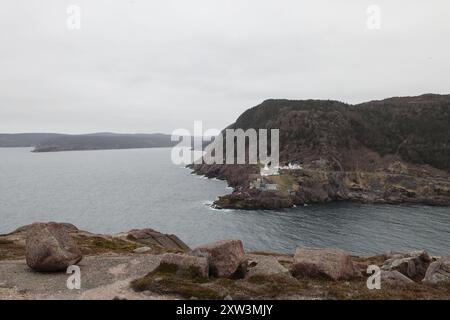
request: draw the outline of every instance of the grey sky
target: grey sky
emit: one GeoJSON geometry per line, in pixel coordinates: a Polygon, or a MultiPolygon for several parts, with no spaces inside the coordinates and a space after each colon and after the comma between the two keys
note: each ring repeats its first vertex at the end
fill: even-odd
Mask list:
{"type": "Polygon", "coordinates": [[[233,122],[243,111],[269,98],[307,99],[311,98],[334,99],[353,103],[393,96],[429,93],[450,93],[450,2],[446,0],[372,0],[313,1],[287,0],[134,0],[130,1],[118,0],[2,0],[0,10],[0,132],[54,132],[77,133],[105,131],[124,132],[170,132],[177,127],[193,130],[193,120],[203,120],[206,127],[221,128],[233,122]],[[367,6],[378,4],[382,10],[381,30],[369,30],[366,26],[367,6]],[[71,3],[81,7],[81,30],[68,30],[66,9],[71,3]]]}

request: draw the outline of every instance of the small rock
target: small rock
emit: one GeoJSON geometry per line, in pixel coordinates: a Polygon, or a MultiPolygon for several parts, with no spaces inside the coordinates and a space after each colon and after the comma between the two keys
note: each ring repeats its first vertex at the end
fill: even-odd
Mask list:
{"type": "Polygon", "coordinates": [[[246,258],[242,243],[240,240],[224,240],[200,246],[190,253],[194,256],[204,257],[208,260],[210,275],[217,277],[224,277],[226,278],[233,277],[236,272],[241,273],[245,272],[246,264],[246,258]]]}
{"type": "Polygon", "coordinates": [[[430,264],[426,272],[423,282],[428,283],[434,284],[439,283],[450,283],[450,257],[444,257],[430,264]]]}
{"type": "Polygon", "coordinates": [[[233,298],[229,295],[228,295],[224,297],[224,300],[233,300],[233,298]]]}
{"type": "Polygon", "coordinates": [[[249,255],[249,270],[246,277],[259,276],[268,276],[284,274],[289,274],[290,276],[289,270],[279,263],[277,259],[271,256],[249,255]]]}
{"type": "Polygon", "coordinates": [[[381,269],[385,271],[398,271],[409,278],[414,280],[419,281],[423,279],[428,268],[431,262],[431,258],[426,251],[414,251],[409,253],[403,254],[396,253],[391,255],[390,259],[386,260],[381,269]]]}
{"type": "Polygon", "coordinates": [[[153,250],[149,247],[140,247],[133,250],[134,253],[141,254],[147,253],[152,251],[153,250]]]}
{"type": "Polygon", "coordinates": [[[350,256],[345,252],[341,250],[335,249],[300,248],[299,248],[296,251],[294,256],[293,271],[294,276],[299,277],[325,277],[334,280],[343,280],[352,278],[356,276],[356,272],[350,256]]]}
{"type": "Polygon", "coordinates": [[[386,258],[386,260],[396,258],[400,258],[404,256],[404,253],[390,250],[390,251],[385,252],[385,254],[384,254],[386,258]]]}
{"type": "Polygon", "coordinates": [[[176,272],[182,271],[189,272],[191,276],[201,277],[204,278],[208,278],[209,274],[209,268],[207,259],[203,257],[192,256],[179,254],[168,253],[163,255],[160,264],[158,268],[172,267],[172,266],[176,268],[176,272]]]}
{"type": "Polygon", "coordinates": [[[82,258],[81,252],[75,242],[69,234],[65,225],[52,222],[48,223],[36,223],[30,226],[27,231],[26,240],[26,261],[29,267],[37,271],[49,272],[66,270],[68,266],[77,264],[82,258]]]}

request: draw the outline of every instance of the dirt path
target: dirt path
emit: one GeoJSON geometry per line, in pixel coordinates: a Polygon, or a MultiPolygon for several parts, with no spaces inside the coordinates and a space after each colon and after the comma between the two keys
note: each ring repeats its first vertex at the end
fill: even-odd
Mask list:
{"type": "Polygon", "coordinates": [[[167,296],[151,295],[143,293],[136,293],[129,288],[130,280],[143,276],[154,269],[159,263],[160,257],[152,254],[142,255],[127,255],[106,254],[86,257],[79,264],[81,271],[81,290],[69,290],[66,285],[69,274],[63,273],[39,273],[32,270],[26,265],[25,260],[0,261],[0,299],[115,299],[173,299],[174,297],[167,296]]]}

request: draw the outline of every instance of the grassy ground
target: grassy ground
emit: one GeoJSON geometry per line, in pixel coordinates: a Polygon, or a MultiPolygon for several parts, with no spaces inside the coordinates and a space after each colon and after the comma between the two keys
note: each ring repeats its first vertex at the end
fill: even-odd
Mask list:
{"type": "MultiPolygon", "coordinates": [[[[181,272],[173,266],[162,266],[147,275],[132,282],[132,288],[139,292],[147,290],[160,294],[176,295],[186,299],[222,299],[228,295],[235,299],[321,299],[354,300],[405,300],[450,299],[450,284],[431,285],[422,283],[391,285],[383,284],[380,290],[369,290],[366,284],[367,278],[362,276],[349,281],[333,281],[325,279],[295,278],[287,274],[264,276],[257,275],[246,279],[237,280],[212,278],[206,279],[198,278],[195,273],[181,272]]],[[[359,266],[360,270],[366,270],[369,264],[379,265],[386,260],[383,255],[369,257],[353,257],[354,263],[359,266]]],[[[274,255],[280,258],[286,258],[285,267],[289,268],[289,256],[274,255]]],[[[268,253],[258,253],[262,255],[271,255],[268,253]]]]}
{"type": "Polygon", "coordinates": [[[228,295],[235,299],[321,299],[354,300],[409,300],[450,299],[450,284],[442,285],[431,285],[419,283],[407,285],[385,285],[379,290],[368,290],[366,284],[366,279],[361,279],[350,281],[334,281],[315,279],[297,279],[282,275],[267,277],[257,276],[244,280],[218,279],[201,279],[160,270],[156,271],[132,282],[132,288],[137,292],[148,290],[160,294],[176,295],[186,299],[222,299],[228,295]]]}

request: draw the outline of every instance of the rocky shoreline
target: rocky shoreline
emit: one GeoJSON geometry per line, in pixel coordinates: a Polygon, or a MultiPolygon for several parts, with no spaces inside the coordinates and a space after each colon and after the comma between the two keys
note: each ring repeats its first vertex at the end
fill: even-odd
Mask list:
{"type": "Polygon", "coordinates": [[[241,240],[225,240],[207,244],[191,249],[176,236],[162,234],[152,229],[134,230],[114,235],[99,235],[80,230],[71,224],[39,223],[22,227],[9,234],[0,235],[0,299],[316,299],[448,299],[450,295],[450,257],[432,257],[425,250],[402,253],[389,252],[373,256],[355,256],[335,248],[310,248],[300,247],[291,254],[283,254],[264,252],[246,252],[241,240]],[[66,285],[69,275],[65,271],[71,264],[78,264],[81,272],[81,289],[70,290],[66,285]],[[378,266],[380,270],[381,290],[367,288],[369,266],[378,266]]]}
{"type": "Polygon", "coordinates": [[[253,165],[214,165],[198,164],[190,167],[194,174],[225,180],[234,189],[231,194],[220,196],[214,203],[215,208],[249,210],[264,209],[269,210],[294,207],[307,204],[326,203],[336,201],[346,201],[364,203],[391,204],[421,204],[435,206],[450,206],[450,180],[446,174],[438,176],[427,173],[420,174],[416,171],[404,173],[393,170],[387,171],[368,172],[315,170],[311,169],[285,170],[280,170],[279,175],[262,177],[259,173],[260,167],[253,165]],[[252,182],[258,179],[268,184],[276,185],[278,190],[265,190],[252,187],[252,182]]]}

